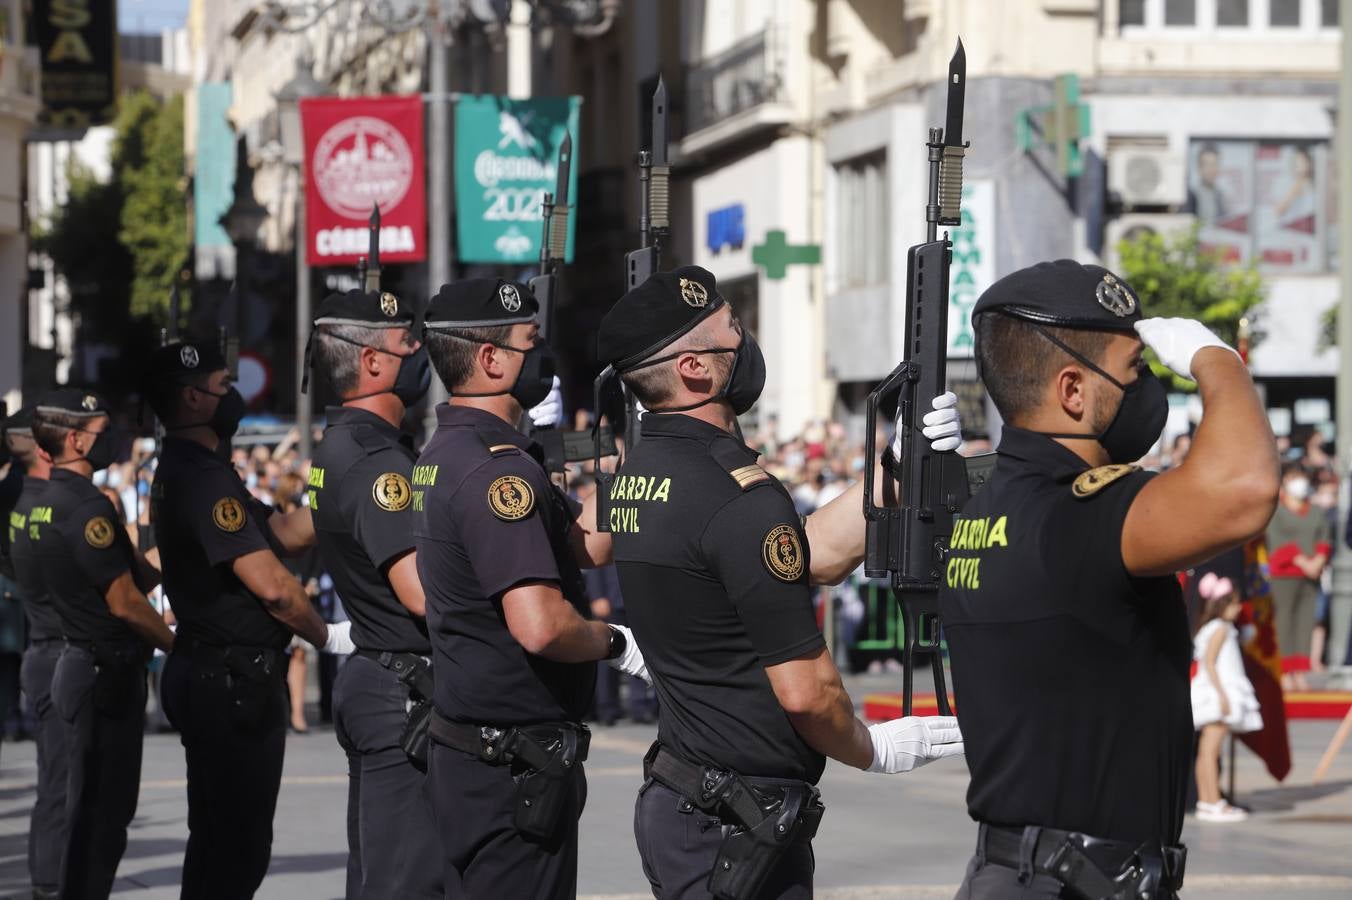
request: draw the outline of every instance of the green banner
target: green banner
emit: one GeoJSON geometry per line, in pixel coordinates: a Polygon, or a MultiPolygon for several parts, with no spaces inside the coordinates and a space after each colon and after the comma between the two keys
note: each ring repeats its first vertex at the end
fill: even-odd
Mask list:
{"type": "MultiPolygon", "coordinates": [[[[568,199],[574,207],[577,189],[578,113],[580,97],[516,100],[493,96],[463,96],[457,101],[455,123],[455,182],[459,262],[529,264],[538,262],[542,235],[542,194],[556,190],[558,149],[566,133],[572,134],[573,160],[569,170],[568,199]]],[[[569,214],[565,262],[573,260],[575,214],[569,214]]]]}

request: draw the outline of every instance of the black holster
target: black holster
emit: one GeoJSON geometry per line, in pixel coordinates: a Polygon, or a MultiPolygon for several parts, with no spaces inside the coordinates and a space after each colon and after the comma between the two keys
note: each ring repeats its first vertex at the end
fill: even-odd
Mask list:
{"type": "MultiPolygon", "coordinates": [[[[230,703],[230,721],[237,730],[245,734],[257,734],[267,729],[270,711],[278,704],[280,679],[282,675],[279,652],[271,649],[239,646],[221,648],[219,659],[225,671],[227,693],[230,703]]],[[[195,656],[203,655],[201,650],[193,650],[195,656]]]]}
{"type": "Polygon", "coordinates": [[[785,851],[797,841],[809,841],[815,836],[824,812],[818,789],[809,783],[784,779],[761,779],[691,763],[655,745],[645,759],[645,775],[674,790],[699,809],[733,824],[721,844],[707,887],[717,900],[753,900],[785,851]]]}
{"type": "Polygon", "coordinates": [[[1023,829],[986,825],[984,855],[990,862],[1019,869],[1023,846],[1028,844],[1035,869],[1053,876],[1062,883],[1068,896],[1081,900],[1170,900],[1182,887],[1186,864],[1187,847],[1147,842],[1138,845],[1098,838],[1080,833],[1030,826],[1023,829]]]}
{"type": "Polygon", "coordinates": [[[399,740],[401,747],[413,766],[426,773],[429,743],[429,728],[433,707],[432,701],[434,686],[431,663],[417,653],[381,651],[358,649],[355,654],[368,658],[395,674],[398,680],[409,688],[409,702],[399,740]]]}
{"type": "Polygon", "coordinates": [[[428,718],[428,733],[434,742],[475,756],[491,765],[512,765],[516,792],[514,804],[514,825],[522,835],[532,840],[545,841],[554,836],[570,796],[576,789],[575,778],[589,752],[590,732],[585,725],[573,723],[552,723],[502,728],[454,723],[432,711],[428,718]]]}

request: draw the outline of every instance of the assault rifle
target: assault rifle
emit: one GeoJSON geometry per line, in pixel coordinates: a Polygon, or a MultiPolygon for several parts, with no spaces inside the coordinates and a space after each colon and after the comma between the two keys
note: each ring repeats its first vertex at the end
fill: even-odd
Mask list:
{"type": "MultiPolygon", "coordinates": [[[[638,158],[640,201],[640,247],[626,255],[625,264],[626,290],[633,290],[660,269],[662,246],[670,231],[670,199],[669,186],[670,170],[667,141],[667,90],[660,74],[652,99],[651,122],[651,148],[639,151],[638,158]]],[[[640,434],[637,401],[619,379],[612,366],[607,366],[595,381],[594,398],[597,420],[594,430],[594,460],[597,483],[597,515],[599,531],[609,532],[609,492],[615,475],[601,472],[602,438],[599,425],[604,386],[613,377],[619,383],[625,406],[625,452],[638,445],[640,434]]]]}
{"type": "Polygon", "coordinates": [[[965,53],[960,39],[949,66],[946,128],[930,128],[927,142],[929,169],[926,241],[910,248],[907,260],[906,329],[902,363],[869,395],[867,409],[866,459],[875,459],[875,437],[880,403],[896,396],[902,458],[892,473],[901,489],[900,505],[874,505],[874,467],[865,467],[864,511],[867,522],[866,576],[889,577],[898,601],[904,629],[903,664],[903,715],[912,715],[915,658],[929,657],[940,714],[951,715],[941,656],[938,595],[947,560],[954,516],[989,474],[995,455],[965,460],[953,452],[934,452],[921,431],[926,404],[945,390],[951,244],[947,234],[938,237],[938,226],[959,226],[963,160],[968,146],[962,139],[965,81],[965,53]]]}
{"type": "MultiPolygon", "coordinates": [[[[542,203],[543,229],[540,251],[540,274],[530,280],[529,287],[539,306],[540,336],[546,339],[553,335],[556,309],[558,304],[558,277],[565,260],[571,207],[568,202],[569,183],[573,152],[571,135],[566,132],[560,144],[556,170],[556,188],[553,193],[545,192],[542,203]]],[[[591,439],[587,433],[551,427],[542,428],[530,427],[531,436],[544,448],[547,471],[556,475],[564,474],[567,463],[584,461],[592,455],[591,439]]],[[[609,442],[610,452],[614,452],[613,439],[608,428],[602,439],[609,442]]]]}

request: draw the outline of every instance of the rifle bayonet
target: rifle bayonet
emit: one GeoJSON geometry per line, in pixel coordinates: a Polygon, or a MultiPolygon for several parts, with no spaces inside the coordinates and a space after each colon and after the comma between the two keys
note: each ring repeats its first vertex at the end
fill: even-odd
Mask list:
{"type": "Polygon", "coordinates": [[[373,204],[373,209],[368,221],[368,254],[364,264],[359,262],[358,275],[362,290],[368,292],[378,292],[380,288],[381,272],[379,242],[381,223],[381,216],[378,204],[373,204]]]}

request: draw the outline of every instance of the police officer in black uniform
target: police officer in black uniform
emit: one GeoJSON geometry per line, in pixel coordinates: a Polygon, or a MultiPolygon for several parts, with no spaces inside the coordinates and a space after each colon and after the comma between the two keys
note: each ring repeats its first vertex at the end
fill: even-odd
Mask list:
{"type": "MultiPolygon", "coordinates": [[[[28,623],[29,644],[21,664],[21,687],[36,718],[35,740],[37,763],[37,784],[29,831],[28,868],[35,898],[57,897],[61,856],[65,841],[65,806],[67,793],[68,755],[67,725],[54,709],[51,691],[52,678],[64,645],[60,619],[46,590],[34,544],[30,537],[29,513],[35,505],[43,505],[51,469],[50,462],[39,453],[32,432],[32,407],[23,408],[4,422],[4,441],[15,465],[24,469],[22,489],[8,518],[9,556],[28,623]]],[[[32,534],[42,526],[34,522],[32,534]]]]}
{"type": "Polygon", "coordinates": [[[967,801],[980,836],[958,898],[1079,897],[1172,897],[1182,884],[1185,852],[1179,845],[1193,736],[1189,691],[1190,636],[1176,573],[1262,532],[1277,500],[1277,457],[1263,408],[1241,359],[1197,321],[1143,318],[1138,299],[1128,284],[1101,267],[1060,260],[1017,271],[992,285],[974,307],[977,359],[985,386],[1006,423],[991,481],[965,505],[956,523],[941,604],[971,778],[967,801]],[[1173,371],[1196,380],[1206,411],[1185,464],[1157,477],[1133,464],[1158,440],[1167,412],[1166,389],[1140,358],[1147,346],[1173,371]]]}
{"type": "MultiPolygon", "coordinates": [[[[811,896],[814,863],[810,843],[823,811],[816,788],[827,755],[867,771],[898,773],[961,752],[961,739],[953,719],[908,717],[869,727],[857,719],[814,617],[811,583],[841,579],[863,559],[862,486],[854,487],[803,523],[784,487],[757,464],[758,454],[740,440],[736,418],[754,406],[765,383],[765,364],[754,338],[740,326],[709,271],[691,266],[654,275],[624,296],[603,319],[598,337],[599,358],[616,369],[647,411],[641,419],[641,441],[623,462],[608,495],[614,553],[631,627],[647,659],[659,699],[659,737],[646,761],[647,777],[636,804],[636,836],[646,875],[658,898],[731,897],[741,899],[811,896]]],[[[925,436],[955,448],[958,423],[952,410],[925,436]]]]}
{"type": "Polygon", "coordinates": [[[596,660],[609,658],[630,675],[642,672],[641,657],[623,629],[588,620],[589,606],[578,565],[607,562],[610,543],[579,523],[577,506],[549,481],[541,448],[514,427],[528,410],[546,398],[554,382],[553,357],[538,335],[537,302],[525,287],[494,279],[471,279],[444,286],[428,305],[424,342],[451,399],[437,409],[438,428],[414,467],[411,486],[417,566],[425,590],[435,678],[430,774],[437,822],[447,861],[469,897],[572,898],[576,892],[577,822],[586,795],[582,764],[588,754],[589,732],[581,723],[593,693],[596,660]]]}
{"type": "Polygon", "coordinates": [[[267,870],[271,850],[273,817],[282,771],[286,718],[284,649],[293,633],[328,651],[351,649],[344,628],[326,626],[300,584],[277,556],[302,551],[314,538],[307,508],[283,517],[252,498],[219,450],[228,445],[246,408],[219,350],[210,343],[172,343],[158,349],[151,357],[143,383],[143,394],[165,427],[166,434],[152,489],[154,528],[164,570],[164,588],[177,620],[177,640],[163,670],[161,691],[166,714],[179,731],[187,759],[189,832],[180,891],[183,899],[253,897],[267,870]]]}
{"type": "Polygon", "coordinates": [[[335,731],[348,757],[349,777],[347,898],[442,898],[443,860],[425,784],[426,747],[416,744],[432,702],[431,647],[427,632],[423,589],[417,573],[410,505],[414,454],[401,440],[399,425],[407,409],[417,403],[429,387],[430,365],[414,331],[415,317],[409,305],[391,293],[353,291],[329,296],[319,309],[312,338],[315,365],[342,403],[326,410],[328,426],[309,469],[308,497],[320,552],[351,620],[355,653],[340,670],[334,687],[335,731]],[[410,739],[411,758],[402,739],[410,739]]]}
{"type": "Polygon", "coordinates": [[[62,898],[107,898],[127,839],[127,827],[135,813],[139,788],[146,689],[146,666],[153,648],[169,651],[175,637],[144,597],[159,579],[135,552],[114,508],[90,478],[112,462],[116,436],[111,432],[109,410],[95,394],[67,388],[44,398],[36,407],[32,427],[37,445],[51,458],[50,480],[40,500],[28,512],[27,520],[42,579],[59,614],[67,644],[58,661],[52,681],[53,706],[68,726],[67,838],[62,857],[59,892],[62,898]]]}

